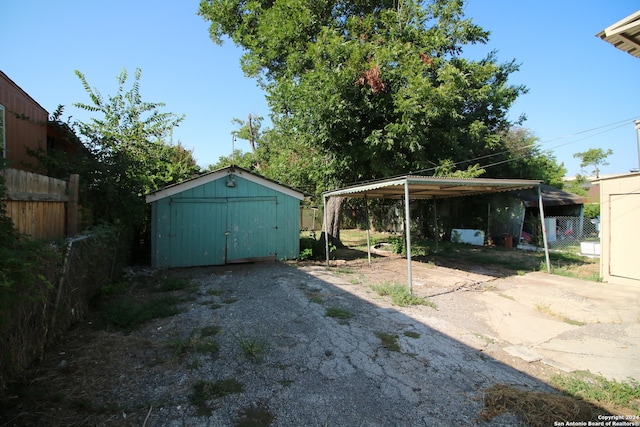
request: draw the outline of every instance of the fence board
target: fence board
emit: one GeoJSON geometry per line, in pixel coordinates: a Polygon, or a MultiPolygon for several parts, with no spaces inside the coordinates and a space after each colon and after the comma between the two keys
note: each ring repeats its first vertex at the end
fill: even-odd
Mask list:
{"type": "MultiPolygon", "coordinates": [[[[15,169],[7,169],[0,172],[4,175],[6,191],[5,208],[7,216],[11,218],[16,229],[22,234],[27,235],[33,240],[48,239],[56,239],[65,237],[67,214],[66,202],[70,199],[68,192],[68,185],[66,181],[15,169]]],[[[70,230],[77,231],[77,223],[75,227],[69,226],[70,230]]],[[[77,191],[77,184],[74,190],[77,191]]]]}

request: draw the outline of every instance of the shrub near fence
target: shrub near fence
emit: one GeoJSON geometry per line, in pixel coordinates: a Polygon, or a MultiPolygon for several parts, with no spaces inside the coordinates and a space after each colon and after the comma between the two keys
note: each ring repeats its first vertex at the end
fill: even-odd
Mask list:
{"type": "Polygon", "coordinates": [[[120,238],[113,230],[103,229],[96,233],[67,240],[65,244],[45,244],[48,250],[40,251],[36,257],[38,271],[33,273],[42,279],[37,283],[22,284],[8,288],[0,289],[0,397],[6,389],[7,384],[19,378],[30,364],[42,356],[46,345],[73,323],[85,316],[88,311],[90,301],[103,284],[118,277],[125,264],[127,253],[122,243],[129,240],[120,238]]]}

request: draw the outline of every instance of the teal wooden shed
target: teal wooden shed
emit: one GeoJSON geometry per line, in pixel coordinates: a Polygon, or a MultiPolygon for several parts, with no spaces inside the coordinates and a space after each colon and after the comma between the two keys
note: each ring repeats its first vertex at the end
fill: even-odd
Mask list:
{"type": "Polygon", "coordinates": [[[151,249],[151,262],[153,267],[162,268],[204,266],[253,261],[294,259],[299,256],[300,202],[305,197],[302,192],[271,180],[248,170],[235,166],[229,166],[165,188],[146,195],[146,202],[151,204],[151,249]]]}

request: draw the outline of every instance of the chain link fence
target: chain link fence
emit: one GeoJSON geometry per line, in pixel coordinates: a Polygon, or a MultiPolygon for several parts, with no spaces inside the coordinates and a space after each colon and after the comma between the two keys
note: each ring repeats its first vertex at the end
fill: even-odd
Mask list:
{"type": "Polygon", "coordinates": [[[571,216],[551,216],[545,218],[546,223],[547,239],[550,250],[568,251],[593,256],[600,256],[600,234],[599,219],[593,219],[571,216]]]}

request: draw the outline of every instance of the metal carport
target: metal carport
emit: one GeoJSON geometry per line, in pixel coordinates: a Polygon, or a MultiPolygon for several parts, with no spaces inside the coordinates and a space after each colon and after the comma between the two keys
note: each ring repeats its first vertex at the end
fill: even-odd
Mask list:
{"type": "MultiPolygon", "coordinates": [[[[407,175],[362,183],[323,193],[324,215],[324,223],[326,228],[327,220],[327,198],[334,197],[397,199],[404,199],[405,213],[405,225],[408,283],[411,291],[412,285],[410,218],[410,200],[469,196],[481,194],[517,190],[528,188],[538,188],[539,209],[542,226],[547,272],[550,272],[550,262],[541,191],[541,181],[532,180],[477,178],[452,178],[417,176],[407,175]]],[[[329,266],[329,241],[325,238],[326,261],[329,266]]],[[[370,253],[370,239],[368,233],[367,244],[370,253]]]]}

